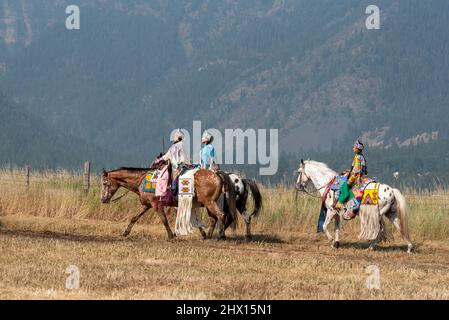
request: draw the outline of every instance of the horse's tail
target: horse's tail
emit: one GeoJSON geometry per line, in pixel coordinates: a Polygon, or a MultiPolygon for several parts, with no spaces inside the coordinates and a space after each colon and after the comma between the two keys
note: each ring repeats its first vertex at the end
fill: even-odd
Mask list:
{"type": "Polygon", "coordinates": [[[256,183],[253,181],[249,179],[243,179],[243,184],[244,182],[245,187],[249,187],[253,196],[254,202],[254,210],[251,214],[250,216],[253,217],[257,217],[259,214],[263,206],[263,199],[259,189],[256,183]]]}
{"type": "Polygon", "coordinates": [[[229,209],[230,217],[233,221],[229,221],[226,216],[225,222],[226,220],[225,230],[229,225],[235,231],[237,224],[237,215],[236,200],[236,196],[234,186],[231,179],[228,174],[222,171],[217,171],[217,173],[223,182],[225,195],[224,197],[229,209]]]}
{"type": "Polygon", "coordinates": [[[401,233],[405,238],[410,239],[410,236],[408,226],[408,218],[406,202],[405,198],[402,194],[398,189],[393,189],[393,191],[397,205],[398,217],[399,215],[401,233]]]}

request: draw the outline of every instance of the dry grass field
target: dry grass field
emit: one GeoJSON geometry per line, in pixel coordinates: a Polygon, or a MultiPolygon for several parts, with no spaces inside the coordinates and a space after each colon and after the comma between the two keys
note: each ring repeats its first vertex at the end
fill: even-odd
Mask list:
{"type": "Polygon", "coordinates": [[[342,245],[340,249],[332,249],[324,235],[314,234],[320,205],[317,199],[301,196],[295,201],[295,192],[282,188],[263,188],[264,209],[253,225],[254,241],[247,243],[243,240],[244,228],[241,224],[236,232],[228,231],[228,241],[202,240],[199,234],[167,241],[164,228],[151,212],[134,228],[130,237],[125,239],[120,236],[127,224],[127,220],[138,210],[137,196],[129,194],[116,204],[100,205],[97,179],[87,196],[81,189],[81,176],[67,172],[46,172],[33,175],[29,189],[25,188],[23,172],[4,170],[0,176],[0,299],[449,299],[449,194],[444,188],[431,193],[404,191],[409,204],[410,228],[416,249],[414,254],[406,255],[404,244],[397,233],[394,241],[382,244],[375,252],[365,250],[367,244],[357,239],[358,221],[344,222],[341,235],[342,245]],[[78,290],[66,289],[67,269],[71,264],[80,269],[80,286],[78,290]],[[367,268],[372,265],[378,266],[380,274],[380,289],[367,289],[366,282],[368,277],[367,268]]]}

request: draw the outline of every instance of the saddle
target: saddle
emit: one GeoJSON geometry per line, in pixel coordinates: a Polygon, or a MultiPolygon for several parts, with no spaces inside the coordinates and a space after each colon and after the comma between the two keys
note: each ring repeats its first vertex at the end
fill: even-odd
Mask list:
{"type": "MultiPolygon", "coordinates": [[[[140,188],[141,192],[148,193],[156,193],[157,182],[159,178],[161,173],[161,169],[153,169],[147,172],[141,184],[140,188]]],[[[173,197],[177,197],[180,189],[179,185],[180,183],[180,177],[187,173],[188,171],[193,170],[198,168],[194,165],[183,165],[177,173],[173,172],[171,174],[170,185],[170,189],[173,197]]]]}
{"type": "MultiPolygon", "coordinates": [[[[366,177],[362,177],[360,185],[354,185],[351,190],[354,196],[352,199],[347,202],[345,206],[347,210],[351,209],[358,212],[360,205],[378,205],[378,194],[379,184],[376,180],[366,177]]],[[[324,194],[322,201],[324,202],[328,194],[331,190],[336,192],[335,201],[339,198],[339,192],[343,184],[348,180],[348,176],[336,176],[329,184],[324,194]]]]}

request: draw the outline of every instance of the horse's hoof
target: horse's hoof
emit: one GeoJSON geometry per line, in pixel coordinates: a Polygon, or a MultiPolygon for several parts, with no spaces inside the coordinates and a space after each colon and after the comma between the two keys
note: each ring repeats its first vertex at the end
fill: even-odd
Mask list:
{"type": "Polygon", "coordinates": [[[251,236],[246,236],[245,239],[246,242],[250,242],[251,240],[251,236]]]}
{"type": "Polygon", "coordinates": [[[125,231],[122,235],[122,237],[126,237],[129,236],[130,232],[129,231],[125,231]]]}
{"type": "Polygon", "coordinates": [[[340,242],[339,241],[335,241],[334,243],[333,241],[332,247],[336,249],[338,249],[340,246],[340,242]]]}

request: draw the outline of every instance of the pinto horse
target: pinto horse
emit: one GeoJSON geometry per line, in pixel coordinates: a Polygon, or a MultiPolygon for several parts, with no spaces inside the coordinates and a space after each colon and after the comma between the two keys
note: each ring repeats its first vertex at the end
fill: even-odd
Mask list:
{"type": "MultiPolygon", "coordinates": [[[[204,206],[207,210],[209,218],[209,227],[207,235],[203,228],[199,228],[203,239],[211,238],[218,219],[220,222],[220,230],[219,234],[220,240],[225,238],[225,228],[230,225],[237,219],[236,209],[235,194],[232,182],[227,174],[220,172],[215,172],[204,169],[199,169],[194,176],[194,203],[200,206],[204,206]],[[225,197],[230,210],[225,213],[221,211],[217,203],[220,196],[223,192],[227,195],[225,197]]],[[[159,206],[157,199],[154,193],[146,193],[141,191],[140,186],[147,172],[155,168],[127,168],[123,167],[115,170],[107,171],[103,170],[102,179],[101,202],[105,204],[110,202],[115,193],[122,187],[138,195],[142,206],[141,211],[131,219],[129,224],[123,235],[125,237],[129,235],[134,224],[151,208],[155,209],[167,231],[168,239],[172,239],[175,236],[171,230],[163,207],[159,206]]],[[[175,198],[167,207],[177,207],[177,202],[175,198]]]]}
{"type": "MultiPolygon", "coordinates": [[[[361,225],[362,229],[370,230],[379,237],[373,239],[362,236],[362,231],[360,237],[371,241],[369,249],[374,249],[379,241],[384,239],[382,236],[385,229],[383,226],[383,216],[387,217],[401,234],[407,244],[407,252],[411,254],[413,247],[410,238],[408,226],[408,217],[405,198],[398,189],[393,188],[385,184],[379,184],[378,204],[375,208],[376,210],[374,219],[365,218],[369,206],[362,204],[360,208],[359,215],[361,218],[361,225]]],[[[307,183],[312,183],[316,191],[320,193],[321,198],[326,197],[323,201],[323,204],[327,210],[326,219],[324,223],[323,228],[329,240],[333,242],[332,247],[339,248],[339,233],[342,210],[338,211],[333,207],[336,200],[336,193],[332,192],[326,193],[326,188],[334,177],[338,174],[323,163],[311,160],[302,160],[298,169],[298,176],[296,184],[296,189],[300,191],[305,191],[307,183]],[[327,227],[334,218],[335,225],[335,237],[332,237],[327,227]]]]}
{"type": "MultiPolygon", "coordinates": [[[[240,177],[239,175],[233,173],[229,173],[229,177],[230,177],[233,184],[236,197],[236,206],[237,210],[243,218],[245,222],[246,226],[246,233],[245,240],[250,242],[251,238],[251,223],[252,219],[258,216],[263,206],[263,199],[258,186],[254,181],[240,177]],[[251,192],[253,199],[254,203],[254,207],[252,212],[247,210],[247,205],[249,194],[251,192]]],[[[225,201],[224,206],[224,212],[229,212],[229,207],[225,201]]]]}

